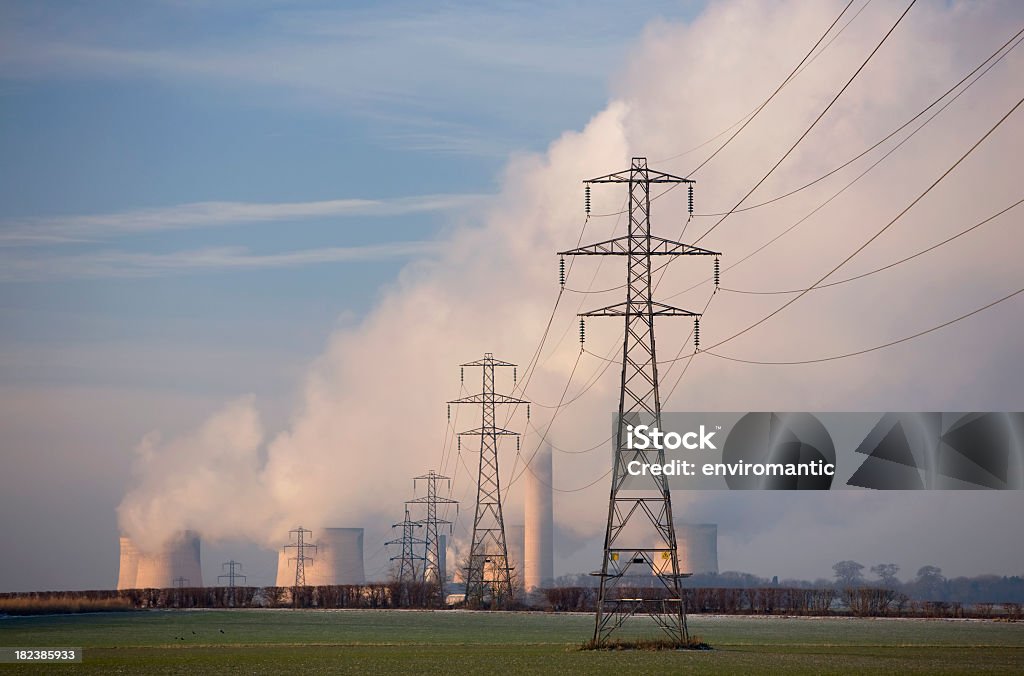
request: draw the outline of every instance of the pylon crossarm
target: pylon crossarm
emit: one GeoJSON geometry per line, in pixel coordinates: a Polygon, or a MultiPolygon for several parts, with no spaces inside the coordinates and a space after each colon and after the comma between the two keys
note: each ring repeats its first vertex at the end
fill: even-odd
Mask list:
{"type": "Polygon", "coordinates": [[[481,404],[487,402],[497,404],[525,404],[530,402],[501,394],[493,394],[485,395],[481,393],[446,402],[449,404],[481,404]],[[485,396],[491,397],[486,401],[485,396]]]}
{"type": "MultiPolygon", "coordinates": [[[[695,180],[680,177],[663,172],[646,168],[646,160],[644,160],[644,165],[643,172],[645,175],[644,182],[655,183],[687,183],[696,184],[695,180]]],[[[583,181],[584,184],[591,183],[628,183],[632,181],[636,181],[636,168],[633,167],[629,169],[599,177],[590,179],[583,181]]]]}
{"type": "Polygon", "coordinates": [[[491,435],[504,436],[518,436],[519,433],[506,429],[495,427],[489,428],[478,428],[456,433],[462,436],[487,436],[491,435]]]}
{"type": "Polygon", "coordinates": [[[492,357],[486,357],[483,359],[477,360],[459,365],[462,367],[483,366],[508,367],[514,367],[518,365],[511,363],[495,359],[492,357]]]}
{"type": "Polygon", "coordinates": [[[617,317],[634,316],[641,315],[698,317],[702,314],[653,301],[649,303],[636,301],[631,303],[627,302],[617,303],[609,306],[581,313],[577,316],[586,317],[610,316],[617,317]]]}
{"type": "Polygon", "coordinates": [[[652,235],[639,237],[624,236],[564,251],[557,253],[562,256],[585,255],[704,255],[720,256],[721,253],[652,235]]]}

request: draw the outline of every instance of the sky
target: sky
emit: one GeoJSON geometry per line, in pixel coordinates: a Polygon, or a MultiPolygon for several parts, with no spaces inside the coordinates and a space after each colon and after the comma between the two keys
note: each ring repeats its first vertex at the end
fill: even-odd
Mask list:
{"type": "MultiPolygon", "coordinates": [[[[284,527],[365,526],[368,572],[383,574],[386,525],[399,520],[414,476],[436,466],[453,476],[458,500],[470,496],[472,456],[453,450],[443,402],[460,394],[457,365],[489,351],[526,367],[552,315],[552,329],[523,396],[536,402],[520,455],[505,449],[510,522],[522,504],[522,466],[544,433],[556,446],[571,451],[593,447],[617,400],[615,370],[575,343],[575,312],[615,301],[622,270],[593,259],[575,261],[558,304],[556,251],[619,232],[623,193],[595,188],[595,217],[583,224],[581,179],[626,168],[632,155],[647,155],[657,169],[697,177],[697,214],[727,211],[765,174],[838,92],[905,8],[903,3],[855,0],[822,52],[714,159],[695,169],[784,79],[846,3],[724,1],[720,2],[445,4],[273,2],[5,3],[0,12],[0,533],[19,546],[0,562],[0,590],[109,587],[115,583],[119,529],[146,542],[183,526],[203,529],[206,578],[228,557],[245,561],[253,582],[270,583],[284,527]],[[550,418],[563,389],[577,401],[550,418]]],[[[722,568],[783,577],[825,577],[836,560],[896,561],[906,574],[931,563],[951,574],[1021,574],[1022,494],[685,495],[677,499],[677,517],[720,523],[722,568]]],[[[947,329],[893,348],[827,364],[779,367],[695,357],[680,388],[672,386],[685,362],[666,364],[667,410],[1022,410],[1021,303],[1016,298],[947,329]]],[[[1014,50],[904,145],[784,238],[732,272],[728,266],[818,207],[908,134],[794,197],[729,217],[702,244],[724,251],[725,287],[740,289],[800,289],[822,276],[901,211],[1005,114],[1021,96],[1024,57],[1014,50]]],[[[1019,289],[1020,213],[1012,212],[940,249],[862,281],[814,292],[718,352],[754,360],[792,360],[864,349],[934,326],[1019,289]]],[[[748,201],[758,204],[831,171],[913,116],[1024,27],[1024,9],[1014,2],[961,3],[920,1],[820,122],[748,201]]],[[[836,275],[856,275],[917,252],[1018,201],[1023,112],[1011,116],[942,183],[836,275]]],[[[594,487],[556,496],[558,574],[596,567],[606,489],[602,454],[555,453],[556,488],[594,487]]],[[[707,345],[727,337],[781,305],[785,297],[718,293],[701,327],[707,345]]],[[[677,237],[685,203],[672,193],[656,203],[655,230],[677,237]]],[[[679,293],[711,274],[695,265],[668,270],[662,298],[679,293]]],[[[613,357],[618,326],[589,321],[587,350],[613,357]]],[[[670,358],[685,347],[688,327],[665,325],[658,335],[670,358]]],[[[704,307],[707,285],[668,301],[704,307]]],[[[718,218],[699,215],[685,231],[691,239],[718,218]]]]}

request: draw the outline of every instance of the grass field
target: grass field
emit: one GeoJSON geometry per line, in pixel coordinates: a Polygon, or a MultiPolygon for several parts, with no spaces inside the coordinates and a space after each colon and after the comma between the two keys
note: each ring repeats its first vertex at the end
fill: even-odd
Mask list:
{"type": "MultiPolygon", "coordinates": [[[[276,674],[292,668],[299,673],[453,673],[492,671],[502,673],[667,673],[685,671],[708,673],[800,673],[817,674],[861,672],[902,673],[1024,673],[1024,624],[972,621],[746,617],[690,617],[691,632],[712,644],[713,651],[657,652],[585,652],[576,649],[592,632],[592,616],[563,614],[344,610],[338,611],[242,610],[234,611],[145,611],[125,613],[0,618],[0,647],[84,647],[85,662],[78,665],[37,665],[34,670],[47,673],[171,673],[276,674]]],[[[22,666],[0,665],[0,670],[30,671],[22,666]]]]}

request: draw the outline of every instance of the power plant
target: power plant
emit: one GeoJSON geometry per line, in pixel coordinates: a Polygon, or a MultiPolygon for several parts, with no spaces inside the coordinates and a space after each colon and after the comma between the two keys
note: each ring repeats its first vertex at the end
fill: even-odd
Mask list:
{"type": "Polygon", "coordinates": [[[552,447],[548,444],[540,448],[526,473],[524,516],[525,524],[525,539],[521,571],[524,591],[550,586],[554,578],[553,549],[553,514],[552,447]]]}
{"type": "MultiPolygon", "coordinates": [[[[311,560],[304,563],[305,584],[311,586],[334,585],[357,585],[365,583],[363,548],[364,528],[326,528],[319,530],[319,536],[314,539],[315,553],[311,555],[311,560]]],[[[276,581],[278,587],[293,587],[296,579],[296,564],[293,553],[282,549],[279,553],[276,581]]]]}
{"type": "Polygon", "coordinates": [[[178,583],[191,587],[203,587],[200,553],[200,539],[195,531],[187,530],[180,532],[164,543],[158,552],[152,554],[141,551],[129,537],[121,536],[120,541],[120,562],[117,589],[168,588],[174,586],[175,580],[184,581],[178,583]]]}
{"type": "Polygon", "coordinates": [[[688,573],[702,574],[719,573],[717,545],[718,530],[716,524],[689,524],[676,521],[675,528],[679,557],[679,564],[681,571],[688,573]]]}

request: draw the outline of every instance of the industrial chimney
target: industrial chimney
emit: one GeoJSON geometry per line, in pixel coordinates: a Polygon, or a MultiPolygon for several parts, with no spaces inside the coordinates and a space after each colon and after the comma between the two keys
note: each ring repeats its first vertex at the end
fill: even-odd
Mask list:
{"type": "Polygon", "coordinates": [[[554,576],[553,551],[553,531],[552,450],[549,443],[540,448],[526,472],[525,501],[525,536],[523,576],[524,587],[526,591],[549,586],[553,583],[554,576]]]}
{"type": "MultiPolygon", "coordinates": [[[[305,563],[304,569],[306,586],[343,585],[360,585],[365,583],[363,552],[364,528],[324,528],[313,542],[317,549],[306,554],[313,559],[305,563]]],[[[288,561],[295,556],[294,550],[281,550],[279,554],[277,578],[277,587],[289,587],[295,584],[296,561],[288,561]]]]}

